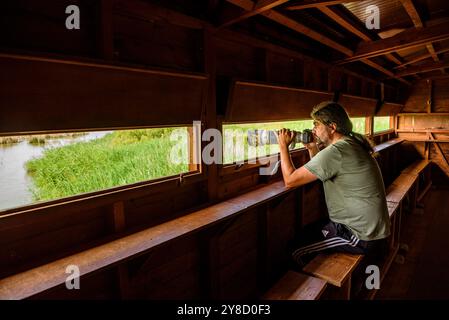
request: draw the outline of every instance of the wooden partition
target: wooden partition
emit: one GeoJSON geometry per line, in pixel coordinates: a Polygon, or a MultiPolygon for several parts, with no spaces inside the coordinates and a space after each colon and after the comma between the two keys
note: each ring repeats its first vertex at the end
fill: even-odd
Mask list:
{"type": "Polygon", "coordinates": [[[207,76],[202,74],[192,74],[146,69],[42,58],[0,54],[0,105],[0,135],[27,132],[92,130],[129,127],[140,127],[179,125],[192,125],[193,120],[201,120],[204,107],[207,84],[207,76]]]}
{"type": "Polygon", "coordinates": [[[231,86],[226,115],[225,122],[249,122],[281,120],[293,120],[310,118],[310,113],[314,105],[323,101],[332,100],[333,94],[328,92],[280,86],[266,83],[260,83],[244,81],[234,81],[231,86]]]}

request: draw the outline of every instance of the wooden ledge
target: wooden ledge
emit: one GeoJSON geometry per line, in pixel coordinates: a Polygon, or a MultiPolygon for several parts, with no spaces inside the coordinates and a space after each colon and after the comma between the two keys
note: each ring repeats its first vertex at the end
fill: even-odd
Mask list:
{"type": "Polygon", "coordinates": [[[77,265],[82,276],[104,268],[109,267],[143,253],[175,239],[196,232],[219,222],[230,218],[261,203],[266,202],[293,189],[284,187],[284,181],[279,181],[242,195],[203,209],[179,218],[147,229],[113,241],[97,247],[81,252],[0,280],[0,299],[23,299],[65,283],[68,275],[65,271],[68,265],[77,265]]]}
{"type": "Polygon", "coordinates": [[[393,217],[397,212],[399,208],[400,202],[388,201],[387,200],[387,205],[390,219],[394,218],[393,217]]]}
{"type": "Polygon", "coordinates": [[[321,279],[293,271],[288,271],[263,297],[264,300],[317,300],[324,291],[327,285],[327,282],[321,279]]]}
{"type": "Polygon", "coordinates": [[[418,160],[416,161],[401,172],[404,174],[412,174],[419,175],[429,164],[430,166],[431,161],[427,160],[423,159],[425,160],[418,160]]]}
{"type": "Polygon", "coordinates": [[[386,149],[394,146],[401,143],[406,140],[400,138],[397,138],[390,140],[383,143],[379,144],[374,147],[375,152],[379,152],[386,149]]]}
{"type": "Polygon", "coordinates": [[[332,254],[319,254],[303,268],[303,271],[324,280],[333,285],[341,288],[345,282],[363,258],[363,255],[355,255],[343,253],[334,253],[332,254]]]}

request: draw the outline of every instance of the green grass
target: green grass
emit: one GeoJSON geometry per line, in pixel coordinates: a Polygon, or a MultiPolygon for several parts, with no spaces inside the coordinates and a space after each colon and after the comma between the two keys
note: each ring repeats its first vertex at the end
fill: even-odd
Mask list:
{"type": "MultiPolygon", "coordinates": [[[[246,139],[248,130],[252,130],[256,129],[263,130],[277,130],[283,128],[287,128],[293,130],[300,131],[313,128],[313,120],[303,120],[299,121],[280,122],[266,123],[237,124],[227,125],[223,125],[224,139],[223,162],[226,164],[237,162],[241,162],[248,159],[253,159],[267,155],[279,153],[279,149],[278,145],[268,145],[255,147],[249,146],[246,139]]],[[[353,125],[353,131],[365,134],[365,117],[360,118],[351,118],[353,125]]],[[[303,144],[297,144],[294,149],[303,147],[303,144]]]]}
{"type": "MultiPolygon", "coordinates": [[[[283,128],[287,128],[292,130],[301,131],[305,129],[311,129],[313,126],[313,120],[303,120],[301,121],[278,122],[266,123],[236,124],[228,125],[223,125],[224,140],[223,161],[224,164],[228,164],[236,162],[241,162],[248,159],[254,159],[257,157],[262,157],[266,155],[275,154],[279,152],[279,148],[278,145],[269,145],[254,147],[247,144],[247,131],[256,129],[263,130],[277,130],[283,128]]],[[[295,149],[303,147],[303,144],[295,145],[295,149]]]]}
{"type": "Polygon", "coordinates": [[[177,141],[170,141],[170,133],[175,129],[149,129],[145,130],[117,131],[99,139],[87,142],[80,142],[57,148],[47,149],[41,158],[34,159],[26,163],[26,167],[34,182],[32,189],[34,200],[49,200],[133,183],[177,174],[188,171],[188,166],[184,160],[184,164],[173,164],[170,160],[170,151],[177,141]]]}
{"type": "Polygon", "coordinates": [[[386,117],[374,117],[374,132],[379,132],[384,131],[390,129],[390,117],[388,116],[384,116],[386,117]]]}

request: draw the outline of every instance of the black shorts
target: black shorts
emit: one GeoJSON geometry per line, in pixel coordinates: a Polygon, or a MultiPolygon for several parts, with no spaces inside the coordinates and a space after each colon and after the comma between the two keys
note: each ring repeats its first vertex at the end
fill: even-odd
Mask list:
{"type": "Polygon", "coordinates": [[[369,241],[365,241],[358,238],[344,225],[329,220],[311,225],[304,229],[296,247],[293,251],[292,256],[294,261],[302,267],[309,259],[319,252],[345,252],[353,254],[362,254],[374,262],[385,254],[388,247],[387,239],[369,241]]]}

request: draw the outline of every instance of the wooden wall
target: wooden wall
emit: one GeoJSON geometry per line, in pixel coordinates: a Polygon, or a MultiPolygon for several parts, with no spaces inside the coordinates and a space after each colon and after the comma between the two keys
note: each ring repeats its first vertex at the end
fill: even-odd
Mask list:
{"type": "MultiPolygon", "coordinates": [[[[6,3],[0,15],[1,54],[17,57],[55,59],[63,62],[78,61],[91,72],[104,64],[109,71],[116,67],[143,70],[160,70],[161,75],[181,75],[181,81],[168,81],[169,92],[156,91],[160,82],[146,78],[133,88],[148,83],[158,107],[152,112],[140,113],[148,98],[142,89],[133,101],[140,104],[131,108],[131,114],[121,109],[124,104],[116,104],[113,120],[102,117],[107,111],[101,103],[102,99],[110,99],[110,90],[93,90],[90,94],[104,111],[91,122],[82,122],[82,117],[77,115],[73,124],[64,127],[65,121],[51,121],[47,119],[64,119],[59,110],[61,101],[49,97],[39,99],[40,112],[32,109],[32,99],[26,97],[33,87],[24,77],[17,78],[14,69],[8,71],[16,81],[10,90],[1,92],[1,120],[15,114],[15,122],[0,122],[3,134],[69,129],[132,126],[153,126],[194,120],[201,111],[204,128],[220,128],[229,110],[230,88],[234,80],[262,83],[271,87],[284,86],[295,89],[317,91],[329,97],[336,91],[370,103],[366,115],[372,115],[372,105],[379,93],[379,83],[362,75],[318,61],[301,53],[235,31],[219,30],[202,21],[160,7],[149,1],[133,0],[95,1],[42,1],[38,3],[22,0],[6,3]],[[167,96],[181,91],[186,94],[189,108],[179,111],[180,118],[168,117],[162,105],[167,96]],[[82,12],[81,31],[67,31],[64,26],[64,7],[70,4],[78,4],[82,12]],[[12,97],[21,97],[26,99],[11,109],[12,97]],[[186,78],[193,73],[196,84],[192,90],[186,78]],[[125,114],[126,124],[117,122],[120,116],[125,114]],[[20,87],[20,92],[11,91],[20,87]]],[[[288,246],[303,226],[316,220],[326,214],[320,184],[314,182],[239,215],[235,219],[163,245],[134,259],[83,278],[81,291],[68,291],[63,286],[44,293],[34,298],[162,298],[179,299],[209,297],[214,298],[254,298],[269,286],[277,276],[288,267],[288,246]]],[[[181,180],[176,177],[161,181],[147,182],[71,198],[5,211],[0,214],[0,277],[5,277],[154,225],[167,221],[281,178],[280,173],[270,178],[258,175],[259,164],[238,166],[203,165],[202,170],[181,180]]],[[[255,101],[249,100],[247,119],[265,120],[255,101]]],[[[394,156],[385,156],[381,161],[384,174],[393,177],[394,156]]],[[[308,157],[304,149],[293,153],[293,160],[298,166],[306,162],[308,157]]],[[[401,102],[399,90],[391,87],[387,96],[389,102],[401,102]]],[[[45,61],[35,67],[45,84],[45,61]]],[[[7,75],[3,74],[0,85],[11,84],[7,75]]],[[[70,70],[67,76],[80,75],[80,69],[70,70]]],[[[177,105],[172,98],[169,111],[174,112],[177,105]]],[[[75,87],[89,88],[85,83],[74,83],[75,87]]],[[[287,119],[289,109],[280,118],[287,119]]],[[[96,73],[103,81],[106,76],[96,73]]],[[[354,113],[365,114],[355,108],[354,113]]],[[[109,89],[120,90],[119,85],[109,89]]],[[[48,83],[42,89],[52,87],[48,83]]]]}
{"type": "Polygon", "coordinates": [[[437,183],[447,183],[447,176],[449,176],[449,165],[448,161],[449,157],[449,90],[449,78],[421,80],[414,88],[406,102],[403,110],[398,118],[397,127],[398,135],[408,140],[404,146],[408,154],[412,153],[419,154],[422,158],[426,158],[434,161],[437,165],[434,172],[434,181],[437,183]],[[434,142],[426,142],[426,140],[437,140],[434,142]]]}

